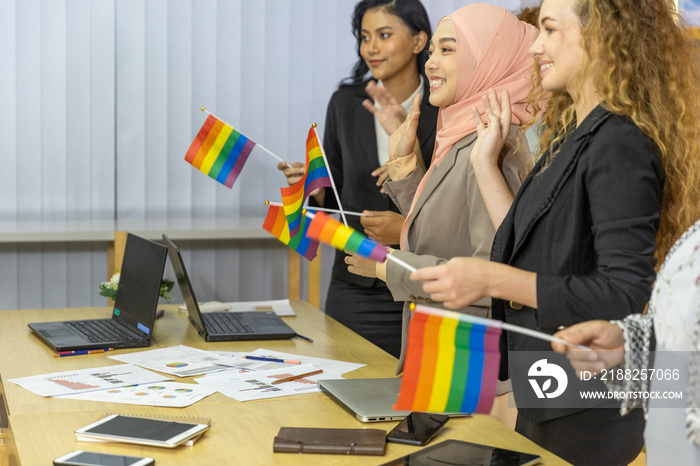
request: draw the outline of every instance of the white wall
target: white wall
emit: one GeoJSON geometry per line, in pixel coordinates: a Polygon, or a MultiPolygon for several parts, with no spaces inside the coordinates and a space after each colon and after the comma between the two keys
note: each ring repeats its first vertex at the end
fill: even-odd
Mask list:
{"type": "MultiPolygon", "coordinates": [[[[355,60],[355,44],[349,27],[354,0],[0,0],[0,221],[241,217],[264,216],[266,199],[277,199],[284,180],[271,157],[251,157],[232,191],[210,180],[182,160],[205,115],[199,109],[202,105],[284,159],[303,160],[306,134],[312,121],[323,131],[326,102],[340,80],[348,75],[355,60]]],[[[0,244],[0,309],[105,305],[96,288],[107,276],[106,243],[78,243],[26,244],[0,244]]],[[[181,243],[200,300],[249,300],[286,297],[286,250],[269,241],[223,241],[181,243]]],[[[424,0],[433,24],[442,16],[471,1],[424,0]]],[[[512,10],[538,1],[492,1],[512,10]]],[[[324,247],[326,270],[332,251],[324,247]]]]}

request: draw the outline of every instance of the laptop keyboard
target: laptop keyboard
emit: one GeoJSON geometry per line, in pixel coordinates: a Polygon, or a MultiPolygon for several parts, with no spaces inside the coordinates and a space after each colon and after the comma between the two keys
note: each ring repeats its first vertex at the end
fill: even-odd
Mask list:
{"type": "Polygon", "coordinates": [[[238,314],[228,313],[204,313],[202,315],[207,327],[207,329],[210,333],[219,334],[230,334],[253,333],[253,329],[249,326],[241,322],[241,318],[238,314]]]}
{"type": "Polygon", "coordinates": [[[113,323],[111,319],[106,320],[94,320],[66,322],[66,324],[78,331],[91,342],[112,341],[120,341],[137,340],[141,339],[138,335],[123,328],[113,323]]]}

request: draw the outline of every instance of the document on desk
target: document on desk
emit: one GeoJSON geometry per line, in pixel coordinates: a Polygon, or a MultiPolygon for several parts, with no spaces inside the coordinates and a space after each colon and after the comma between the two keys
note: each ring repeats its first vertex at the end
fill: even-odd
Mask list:
{"type": "Polygon", "coordinates": [[[280,300],[254,301],[242,302],[233,302],[227,304],[231,304],[231,312],[263,311],[272,311],[279,316],[295,316],[296,314],[291,306],[290,299],[282,299],[280,300]]]}
{"type": "Polygon", "coordinates": [[[72,394],[97,390],[164,381],[172,379],[128,363],[97,368],[92,368],[46,374],[21,378],[9,379],[9,381],[37,394],[45,397],[72,394]]]}
{"type": "Polygon", "coordinates": [[[188,384],[176,382],[159,382],[134,386],[129,386],[69,395],[63,395],[62,398],[81,400],[139,405],[169,407],[184,407],[189,406],[216,392],[216,390],[197,384],[188,384]]]}
{"type": "Polygon", "coordinates": [[[301,364],[311,364],[329,373],[344,374],[365,366],[365,364],[355,363],[315,357],[272,351],[261,348],[259,348],[254,351],[248,353],[215,351],[216,355],[226,358],[228,365],[240,372],[245,372],[253,370],[264,370],[278,368],[286,366],[286,364],[277,362],[262,362],[258,360],[251,360],[243,358],[246,355],[281,360],[290,360],[297,361],[301,364]]]}
{"type": "MultiPolygon", "coordinates": [[[[212,312],[220,312],[224,311],[237,312],[260,311],[272,311],[279,316],[295,316],[296,314],[292,307],[289,299],[283,299],[279,300],[256,301],[234,302],[223,302],[213,301],[198,303],[201,313],[212,312]]],[[[179,307],[182,312],[187,311],[184,305],[179,307]]]]}
{"type": "Polygon", "coordinates": [[[113,359],[145,368],[181,377],[200,375],[211,372],[227,369],[229,365],[228,359],[211,352],[182,345],[172,347],[143,351],[120,355],[108,356],[113,359]]]}
{"type": "Polygon", "coordinates": [[[196,382],[210,388],[239,401],[246,401],[264,399],[320,391],[316,382],[320,379],[336,379],[342,377],[338,374],[328,373],[324,371],[321,373],[280,383],[281,380],[296,375],[319,371],[317,367],[307,364],[302,364],[280,369],[242,373],[231,371],[223,372],[219,374],[211,374],[205,377],[195,379],[196,382]]]}

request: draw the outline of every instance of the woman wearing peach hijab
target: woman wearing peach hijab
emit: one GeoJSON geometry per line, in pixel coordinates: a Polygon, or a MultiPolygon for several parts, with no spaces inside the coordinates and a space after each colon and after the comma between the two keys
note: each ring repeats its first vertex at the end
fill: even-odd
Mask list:
{"type": "MultiPolygon", "coordinates": [[[[491,218],[480,192],[470,161],[470,155],[477,137],[472,107],[478,106],[483,115],[482,95],[489,89],[509,92],[513,106],[510,137],[500,156],[502,172],[507,181],[508,192],[498,193],[511,199],[527,173],[530,162],[530,154],[526,141],[519,141],[516,132],[519,126],[533,119],[526,109],[525,103],[531,84],[529,77],[533,64],[528,52],[538,33],[536,28],[519,20],[504,8],[485,4],[472,4],[459,9],[441,20],[432,38],[430,46],[431,57],[424,68],[430,84],[430,103],[439,107],[436,142],[430,169],[425,173],[416,164],[416,157],[412,150],[415,139],[418,111],[417,100],[403,125],[391,136],[389,170],[391,178],[383,185],[406,219],[401,231],[401,251],[391,251],[399,258],[417,268],[439,264],[455,256],[471,256],[488,260],[495,230],[500,220],[491,218]]],[[[385,280],[396,301],[405,301],[402,352],[399,367],[401,371],[405,352],[405,338],[410,318],[409,302],[433,303],[422,289],[422,283],[410,281],[408,271],[390,261],[380,264],[354,256],[348,256],[349,271],[367,276],[376,276],[385,280]]],[[[490,316],[490,299],[485,298],[458,311],[485,317],[490,316]]]]}

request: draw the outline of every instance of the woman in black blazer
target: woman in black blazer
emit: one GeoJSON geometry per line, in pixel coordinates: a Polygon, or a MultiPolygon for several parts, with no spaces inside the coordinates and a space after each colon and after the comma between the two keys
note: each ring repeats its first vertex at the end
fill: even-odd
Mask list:
{"type": "MultiPolygon", "coordinates": [[[[422,157],[426,166],[432,157],[438,109],[428,103],[429,84],[421,75],[427,56],[428,40],[432,33],[427,13],[419,0],[362,0],[355,7],[352,22],[354,34],[358,41],[358,61],[349,80],[341,84],[330,100],[327,111],[323,145],[343,209],[347,211],[366,212],[368,217],[346,216],[348,225],[386,244],[396,244],[403,219],[389,197],[380,190],[385,177],[382,165],[388,157],[388,137],[403,121],[415,94],[420,93],[422,97],[418,136],[422,157]],[[371,99],[376,96],[376,105],[371,99]]],[[[402,304],[395,302],[384,281],[358,276],[347,271],[344,252],[336,250],[331,280],[325,306],[326,313],[394,356],[399,356],[401,341],[402,304]]],[[[326,187],[311,195],[312,203],[328,208],[338,209],[335,197],[326,187]]],[[[283,162],[277,167],[287,175],[289,184],[296,182],[303,173],[304,164],[296,163],[290,166],[283,162]]]]}
{"type": "MultiPolygon", "coordinates": [[[[540,12],[540,35],[530,51],[538,63],[541,88],[552,94],[542,115],[541,156],[513,200],[504,195],[494,162],[510,121],[508,95],[502,96],[502,104],[492,91],[488,97],[488,122],[479,129],[479,150],[472,151],[472,164],[494,225],[498,226],[489,262],[464,257],[414,273],[411,278],[425,281],[424,289],[448,307],[460,307],[484,296],[493,296],[493,318],[552,334],[572,324],[593,319],[618,319],[644,310],[655,276],[656,259],[662,259],[675,239],[700,215],[700,147],[697,135],[700,110],[698,78],[693,66],[694,49],[675,22],[672,2],[664,0],[543,0],[540,12]]],[[[622,417],[617,409],[589,409],[595,407],[620,406],[610,402],[584,404],[580,398],[563,405],[549,399],[539,408],[530,408],[532,367],[520,358],[529,351],[547,351],[544,357],[555,358],[549,343],[505,331],[501,339],[502,377],[511,377],[518,411],[516,430],[573,464],[628,464],[637,456],[643,445],[644,418],[639,408],[622,417]]],[[[581,383],[568,378],[573,392],[581,383]]]]}

